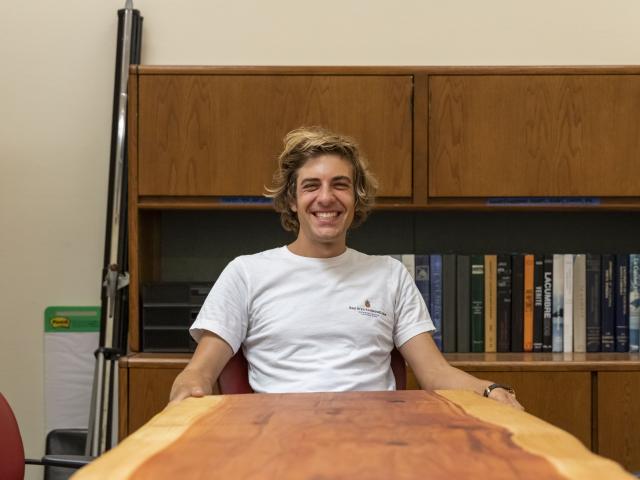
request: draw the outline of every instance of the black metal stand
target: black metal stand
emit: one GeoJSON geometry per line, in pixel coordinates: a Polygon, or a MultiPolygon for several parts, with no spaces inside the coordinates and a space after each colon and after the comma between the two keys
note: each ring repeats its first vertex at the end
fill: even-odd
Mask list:
{"type": "Polygon", "coordinates": [[[127,114],[129,66],[140,62],[142,20],[139,11],[133,9],[132,0],[127,0],[125,8],[118,11],[118,31],[110,160],[108,201],[104,259],[100,341],[100,347],[95,351],[96,359],[89,426],[86,448],[86,455],[99,456],[117,443],[117,359],[127,350],[128,312],[128,287],[127,196],[127,114]]]}

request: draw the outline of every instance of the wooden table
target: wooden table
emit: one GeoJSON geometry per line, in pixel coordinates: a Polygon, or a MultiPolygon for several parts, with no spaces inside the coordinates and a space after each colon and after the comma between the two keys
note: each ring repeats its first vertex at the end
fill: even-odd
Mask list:
{"type": "Polygon", "coordinates": [[[367,392],[212,396],[199,399],[191,398],[166,409],[115,448],[77,473],[73,480],[102,479],[116,480],[213,478],[332,479],[389,479],[422,478],[451,480],[456,478],[525,479],[613,479],[634,478],[614,462],[589,452],[575,437],[537,418],[466,391],[399,391],[395,392],[367,392]]]}

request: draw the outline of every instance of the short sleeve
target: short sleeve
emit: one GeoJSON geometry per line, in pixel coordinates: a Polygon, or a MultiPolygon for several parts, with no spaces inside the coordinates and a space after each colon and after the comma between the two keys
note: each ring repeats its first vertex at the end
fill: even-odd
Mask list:
{"type": "Polygon", "coordinates": [[[398,279],[396,288],[395,315],[395,321],[393,334],[394,344],[398,347],[402,346],[404,343],[420,333],[435,331],[435,327],[432,321],[426,305],[423,298],[409,273],[403,265],[392,259],[390,259],[393,264],[393,277],[398,279]]]}
{"type": "Polygon", "coordinates": [[[194,340],[199,341],[204,331],[208,331],[216,334],[229,344],[235,354],[239,349],[246,336],[248,327],[248,310],[249,284],[247,275],[238,257],[226,266],[208,295],[195,321],[189,330],[194,340]]]}

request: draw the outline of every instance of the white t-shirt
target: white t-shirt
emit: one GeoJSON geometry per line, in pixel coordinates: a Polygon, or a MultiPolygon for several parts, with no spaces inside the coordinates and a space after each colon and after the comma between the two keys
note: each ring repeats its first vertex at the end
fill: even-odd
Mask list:
{"type": "Polygon", "coordinates": [[[249,383],[256,392],[306,392],[372,390],[395,390],[395,380],[390,365],[390,353],[394,346],[400,346],[417,334],[435,330],[424,302],[407,270],[400,262],[387,256],[369,256],[351,249],[334,258],[313,258],[294,255],[286,246],[251,255],[238,257],[228,264],[213,287],[191,329],[192,336],[198,342],[204,330],[211,331],[225,340],[235,352],[243,345],[249,368],[249,383]]]}

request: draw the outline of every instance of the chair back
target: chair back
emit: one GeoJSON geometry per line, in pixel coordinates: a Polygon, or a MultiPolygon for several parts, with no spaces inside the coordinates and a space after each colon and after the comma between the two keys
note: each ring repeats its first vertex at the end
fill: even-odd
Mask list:
{"type": "MultiPolygon", "coordinates": [[[[221,394],[237,394],[254,393],[250,385],[248,379],[248,365],[241,348],[237,353],[231,358],[221,373],[218,379],[218,384],[221,394]]],[[[406,390],[406,365],[404,359],[398,350],[394,348],[391,353],[391,366],[396,382],[396,390],[406,390]]]]}
{"type": "Polygon", "coordinates": [[[7,480],[21,480],[24,478],[25,466],[25,461],[23,445],[18,425],[16,419],[10,406],[4,396],[0,392],[0,452],[2,452],[2,459],[0,462],[0,479],[7,480]]]}

